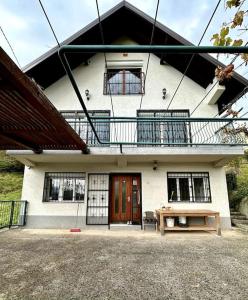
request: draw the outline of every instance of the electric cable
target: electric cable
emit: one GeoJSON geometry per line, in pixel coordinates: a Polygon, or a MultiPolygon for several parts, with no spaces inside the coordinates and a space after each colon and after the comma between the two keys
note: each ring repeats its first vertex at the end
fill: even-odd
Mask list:
{"type": "MultiPolygon", "coordinates": [[[[178,88],[176,88],[171,100],[170,101],[167,107],[167,111],[168,110],[176,95],[183,81],[190,66],[192,62],[194,57],[195,57],[195,54],[193,54],[183,74],[177,87],[178,88]]],[[[200,45],[207,31],[218,8],[222,0],[218,0],[217,4],[211,16],[203,33],[201,37],[199,43],[198,41],[198,46],[200,45]]]]}
{"type": "Polygon", "coordinates": [[[51,30],[58,45],[60,48],[60,44],[54,30],[52,25],[47,14],[45,9],[41,1],[42,0],[39,0],[39,3],[46,18],[51,30]]]}
{"type": "Polygon", "coordinates": [[[13,55],[14,56],[19,67],[20,69],[21,67],[21,66],[19,62],[19,60],[18,60],[13,48],[10,43],[2,27],[0,25],[0,29],[9,47],[13,55]]]}
{"type": "MultiPolygon", "coordinates": [[[[98,2],[98,0],[96,0],[96,6],[98,18],[98,21],[100,32],[102,43],[104,45],[105,45],[105,41],[103,31],[102,24],[101,20],[99,7],[98,2]]],[[[111,103],[112,115],[114,117],[115,117],[113,101],[111,87],[110,81],[109,83],[108,78],[106,78],[106,82],[108,86],[108,89],[111,103]]],[[[106,73],[108,69],[106,53],[104,51],[103,55],[104,54],[105,67],[106,71],[106,73]]],[[[116,124],[114,122],[115,131],[115,135],[116,141],[117,143],[117,135],[116,124]]],[[[106,88],[107,90],[107,87],[106,88]]]]}
{"type": "MultiPolygon", "coordinates": [[[[207,93],[195,107],[191,113],[190,114],[191,117],[192,115],[198,108],[203,102],[213,89],[218,83],[218,81],[216,81],[215,84],[213,84],[209,91],[207,93]]],[[[237,58],[238,57],[234,58],[237,59],[237,58]]],[[[234,71],[236,70],[235,68],[234,71]]]]}
{"type": "MultiPolygon", "coordinates": [[[[154,35],[158,12],[160,1],[160,0],[157,1],[157,2],[155,14],[152,30],[150,41],[150,47],[153,43],[154,35]]],[[[146,68],[145,72],[144,81],[144,88],[145,86],[146,80],[148,72],[148,71],[150,60],[151,53],[149,51],[148,55],[146,68]]],[[[142,93],[139,107],[139,110],[141,110],[144,94],[145,93],[142,93]]]]}

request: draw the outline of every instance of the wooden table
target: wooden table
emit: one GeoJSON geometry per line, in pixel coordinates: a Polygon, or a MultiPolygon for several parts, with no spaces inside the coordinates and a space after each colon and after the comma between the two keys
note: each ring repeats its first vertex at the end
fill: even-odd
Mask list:
{"type": "Polygon", "coordinates": [[[156,210],[156,212],[158,223],[157,230],[159,230],[160,228],[161,235],[165,235],[165,231],[197,231],[201,230],[208,231],[216,231],[216,234],[220,236],[221,235],[220,220],[219,212],[208,210],[197,210],[199,209],[191,210],[186,210],[164,209],[158,209],[160,210],[156,210]],[[179,216],[190,217],[203,217],[204,219],[204,224],[202,225],[190,225],[187,227],[176,226],[172,227],[167,227],[166,225],[165,218],[168,217],[181,217],[179,216]],[[209,225],[208,218],[210,217],[214,217],[215,221],[213,225],[209,225]]]}

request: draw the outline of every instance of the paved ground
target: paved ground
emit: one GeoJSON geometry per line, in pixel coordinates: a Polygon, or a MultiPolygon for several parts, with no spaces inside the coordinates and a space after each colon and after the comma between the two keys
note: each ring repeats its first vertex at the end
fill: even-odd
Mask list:
{"type": "Polygon", "coordinates": [[[154,233],[132,232],[86,231],[80,234],[71,234],[61,231],[42,231],[13,230],[0,233],[0,299],[134,299],[248,299],[248,236],[237,232],[227,232],[220,238],[212,234],[186,234],[168,234],[164,237],[154,233]]]}

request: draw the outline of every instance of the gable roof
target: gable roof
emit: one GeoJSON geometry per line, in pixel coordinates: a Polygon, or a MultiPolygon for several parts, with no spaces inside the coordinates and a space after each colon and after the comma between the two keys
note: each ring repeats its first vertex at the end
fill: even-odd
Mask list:
{"type": "MultiPolygon", "coordinates": [[[[123,1],[101,16],[102,26],[105,40],[105,44],[111,44],[117,39],[122,36],[127,36],[142,45],[149,44],[153,25],[154,19],[141,11],[126,1],[123,1]]],[[[66,74],[57,54],[58,46],[56,46],[26,66],[23,70],[29,76],[35,79],[38,84],[46,88],[66,74]]],[[[186,75],[200,85],[205,88],[212,83],[214,76],[214,72],[217,65],[223,65],[210,55],[206,54],[199,54],[194,56],[186,75]]],[[[61,43],[61,45],[102,44],[99,27],[98,18],[88,25],[61,43]]],[[[156,21],[153,44],[162,45],[194,45],[164,25],[156,21]]],[[[234,73],[233,77],[229,80],[225,91],[218,100],[219,110],[224,105],[231,102],[248,84],[248,80],[237,73],[234,73]]],[[[164,61],[183,73],[191,57],[191,54],[176,55],[172,54],[159,55],[162,64],[164,61]]],[[[95,54],[91,53],[89,54],[78,54],[68,55],[68,60],[72,69],[84,62],[87,63],[88,59],[95,54]]]]}

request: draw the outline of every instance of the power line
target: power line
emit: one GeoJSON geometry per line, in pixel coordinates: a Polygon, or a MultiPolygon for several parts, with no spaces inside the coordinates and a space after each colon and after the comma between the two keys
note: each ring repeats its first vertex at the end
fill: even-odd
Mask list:
{"type": "MultiPolygon", "coordinates": [[[[161,0],[158,0],[157,3],[156,9],[155,16],[152,29],[151,37],[150,41],[150,45],[152,45],[154,37],[155,28],[158,12],[160,1],[161,0]]],[[[145,85],[147,76],[150,60],[151,53],[149,51],[147,62],[145,74],[144,81],[144,87],[145,85]]],[[[141,109],[142,104],[144,95],[142,92],[140,103],[139,109],[141,109]]]]}
{"type": "Polygon", "coordinates": [[[246,115],[248,114],[248,111],[242,115],[241,116],[240,118],[242,118],[246,115]]]}
{"type": "MultiPolygon", "coordinates": [[[[214,84],[203,98],[196,106],[191,113],[190,116],[192,116],[192,115],[198,108],[203,102],[207,97],[213,89],[218,83],[218,81],[216,81],[215,84],[214,84]]],[[[235,72],[236,67],[234,70],[235,72]]],[[[237,58],[238,57],[234,58],[237,59],[237,58]]]]}
{"type": "MultiPolygon", "coordinates": [[[[178,91],[183,81],[190,66],[192,62],[194,57],[195,57],[195,54],[193,54],[186,68],[176,89],[167,107],[167,111],[168,110],[178,91]]],[[[218,8],[222,0],[218,0],[218,2],[212,14],[204,31],[201,37],[199,43],[198,41],[198,46],[200,45],[207,31],[218,8]]]]}
{"type": "MultiPolygon", "coordinates": [[[[235,60],[239,57],[240,54],[236,54],[232,60],[231,60],[230,64],[233,64],[235,60]]],[[[244,46],[247,46],[248,44],[248,42],[246,42],[244,46]]]]}
{"type": "MultiPolygon", "coordinates": [[[[102,41],[103,46],[105,43],[103,31],[101,20],[99,7],[98,2],[98,0],[96,0],[96,5],[98,17],[100,33],[102,41]]],[[[112,95],[110,82],[108,81],[108,77],[106,80],[108,87],[109,93],[111,104],[112,113],[113,117],[115,117],[113,101],[112,95]]],[[[104,54],[105,67],[106,71],[106,73],[108,69],[106,53],[104,51],[103,55],[104,54]]],[[[117,130],[114,122],[115,134],[116,143],[118,141],[117,136],[117,130]]]]}
{"type": "Polygon", "coordinates": [[[13,48],[12,47],[5,33],[4,32],[2,27],[0,25],[0,29],[9,47],[10,48],[13,55],[14,56],[19,67],[20,69],[21,67],[21,66],[19,62],[19,60],[18,60],[13,48]]]}
{"type": "MultiPolygon", "coordinates": [[[[100,33],[102,41],[103,46],[105,43],[103,31],[101,20],[100,13],[99,9],[98,0],[96,0],[96,5],[98,17],[100,33]]],[[[109,94],[111,102],[112,111],[113,117],[115,116],[114,111],[114,109],[112,95],[110,83],[107,78],[107,83],[109,86],[109,94]]],[[[105,51],[103,54],[104,54],[105,65],[106,73],[107,71],[107,67],[108,69],[107,63],[107,59],[105,51]]]]}
{"type": "MultiPolygon", "coordinates": [[[[222,108],[220,114],[219,112],[212,117],[213,118],[215,118],[220,115],[224,112],[225,112],[225,110],[237,101],[242,97],[248,92],[248,86],[246,86],[230,103],[226,105],[222,108]]],[[[196,132],[194,134],[192,137],[192,138],[203,129],[210,123],[208,122],[204,125],[196,132]]],[[[241,119],[244,115],[248,114],[248,111],[240,117],[241,119]]]]}
{"type": "Polygon", "coordinates": [[[229,107],[230,107],[243,97],[248,91],[248,86],[246,86],[236,97],[225,106],[223,106],[225,107],[221,109],[221,113],[220,114],[218,113],[213,117],[216,117],[221,114],[229,107]]]}
{"type": "Polygon", "coordinates": [[[40,5],[46,18],[51,30],[58,45],[60,48],[60,44],[53,28],[50,21],[45,9],[41,1],[42,0],[39,0],[40,5]]]}

